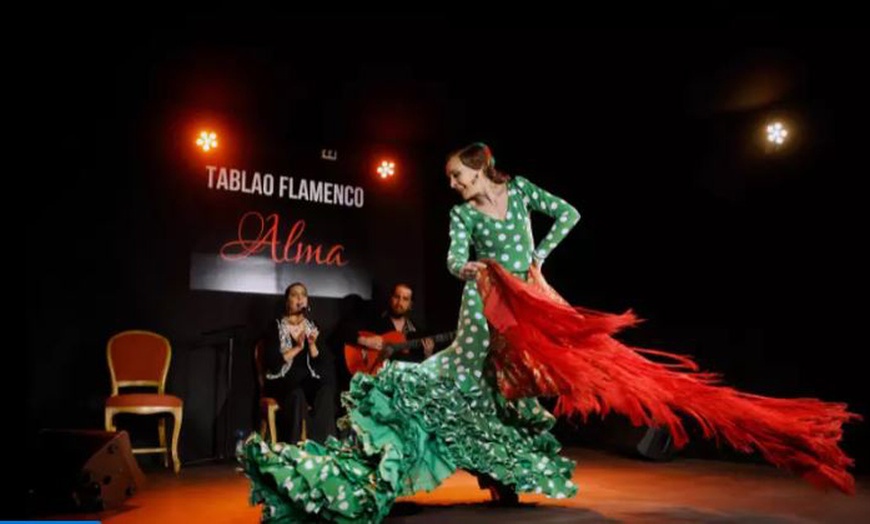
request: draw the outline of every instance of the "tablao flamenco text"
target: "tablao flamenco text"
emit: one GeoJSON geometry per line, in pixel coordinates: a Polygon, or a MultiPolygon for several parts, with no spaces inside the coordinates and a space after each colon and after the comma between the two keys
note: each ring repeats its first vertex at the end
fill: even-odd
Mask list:
{"type": "Polygon", "coordinates": [[[298,219],[292,224],[286,237],[280,236],[280,219],[278,214],[264,215],[254,210],[244,214],[239,220],[237,239],[224,243],[220,250],[220,257],[227,261],[234,261],[267,252],[275,263],[309,264],[341,267],[348,264],[344,246],[338,243],[330,245],[321,243],[313,244],[305,241],[304,234],[306,227],[306,220],[298,219]]]}
{"type": "Polygon", "coordinates": [[[207,165],[208,181],[208,188],[214,190],[236,192],[248,194],[299,200],[350,207],[363,208],[365,195],[363,188],[349,185],[284,176],[275,176],[270,173],[261,174],[258,170],[248,174],[248,170],[207,165]]]}

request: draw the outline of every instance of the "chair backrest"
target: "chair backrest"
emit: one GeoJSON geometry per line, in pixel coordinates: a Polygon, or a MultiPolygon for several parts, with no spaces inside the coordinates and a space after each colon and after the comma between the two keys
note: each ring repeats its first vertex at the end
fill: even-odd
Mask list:
{"type": "Polygon", "coordinates": [[[112,384],[112,394],[117,395],[120,387],[145,386],[154,386],[162,395],[165,391],[165,384],[171,358],[171,346],[168,339],[154,332],[139,330],[131,330],[116,334],[107,342],[107,356],[112,384]]]}
{"type": "Polygon", "coordinates": [[[254,347],[254,361],[259,389],[259,394],[261,397],[265,395],[264,391],[265,385],[265,378],[266,368],[263,354],[264,348],[264,340],[259,340],[254,347]]]}

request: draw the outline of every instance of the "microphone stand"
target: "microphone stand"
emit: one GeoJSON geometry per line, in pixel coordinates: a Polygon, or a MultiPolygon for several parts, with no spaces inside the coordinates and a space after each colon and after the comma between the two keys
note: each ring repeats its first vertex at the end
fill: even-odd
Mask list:
{"type": "MultiPolygon", "coordinates": [[[[237,324],[203,332],[200,334],[203,336],[228,335],[228,341],[227,372],[226,383],[226,394],[224,404],[224,437],[223,446],[217,450],[217,455],[189,462],[188,464],[193,464],[205,462],[222,461],[228,458],[232,458],[232,453],[225,455],[228,443],[230,442],[231,427],[232,421],[231,415],[232,411],[232,399],[231,395],[232,391],[233,377],[234,340],[238,331],[245,329],[248,326],[241,324],[237,324]]],[[[213,437],[217,436],[216,430],[213,437]]]]}

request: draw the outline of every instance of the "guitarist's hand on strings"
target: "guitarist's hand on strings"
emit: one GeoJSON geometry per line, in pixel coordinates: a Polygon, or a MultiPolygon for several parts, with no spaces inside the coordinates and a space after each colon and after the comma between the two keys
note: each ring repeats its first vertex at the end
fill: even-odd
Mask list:
{"type": "Polygon", "coordinates": [[[426,358],[430,357],[433,353],[434,347],[435,347],[435,343],[433,339],[429,337],[422,339],[422,343],[424,354],[426,358]]]}

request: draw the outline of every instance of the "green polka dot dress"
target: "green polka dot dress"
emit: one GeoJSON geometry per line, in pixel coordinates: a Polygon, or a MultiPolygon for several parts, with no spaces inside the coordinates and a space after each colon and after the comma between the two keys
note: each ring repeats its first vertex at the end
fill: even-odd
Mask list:
{"type": "MultiPolygon", "coordinates": [[[[310,441],[295,446],[283,444],[269,445],[253,434],[239,450],[239,458],[252,482],[251,503],[263,503],[263,520],[269,522],[380,522],[388,513],[396,497],[434,488],[457,469],[488,475],[520,492],[539,493],[556,498],[572,497],[578,489],[570,480],[575,463],[558,455],[560,445],[549,431],[556,419],[533,398],[509,401],[499,394],[493,374],[486,363],[491,336],[475,281],[467,281],[464,287],[456,337],[451,345],[420,364],[391,361],[377,376],[358,374],[341,398],[348,410],[352,436],[342,441],[330,438],[324,446],[310,441]]],[[[524,278],[533,259],[542,261],[580,219],[574,207],[519,176],[508,182],[508,207],[504,219],[490,217],[463,203],[450,211],[450,245],[447,267],[456,277],[473,252],[476,259],[490,258],[524,278]],[[554,224],[539,246],[533,243],[530,214],[533,209],[553,217],[554,224]]]]}

